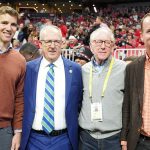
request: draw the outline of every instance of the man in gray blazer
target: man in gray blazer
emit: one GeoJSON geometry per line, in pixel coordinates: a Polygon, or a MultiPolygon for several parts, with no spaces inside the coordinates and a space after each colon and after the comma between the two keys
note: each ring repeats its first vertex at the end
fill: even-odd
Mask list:
{"type": "Polygon", "coordinates": [[[143,17],[141,24],[142,30],[142,36],[141,36],[145,46],[146,51],[146,55],[140,57],[135,61],[128,65],[126,69],[125,88],[125,93],[123,105],[123,125],[121,137],[122,142],[121,140],[122,149],[125,150],[149,150],[150,148],[150,110],[150,95],[149,97],[150,91],[150,12],[143,17]]]}

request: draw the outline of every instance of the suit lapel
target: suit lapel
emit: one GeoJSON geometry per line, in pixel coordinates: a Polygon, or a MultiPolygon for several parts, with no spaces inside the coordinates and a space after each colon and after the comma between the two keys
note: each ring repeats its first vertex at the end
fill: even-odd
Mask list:
{"type": "Polygon", "coordinates": [[[73,74],[72,66],[68,60],[64,58],[63,59],[64,63],[65,77],[65,97],[66,105],[67,107],[69,92],[70,92],[72,77],[72,72],[73,74]]]}
{"type": "Polygon", "coordinates": [[[36,96],[37,82],[38,74],[40,65],[42,58],[43,57],[40,58],[33,63],[35,63],[34,66],[35,66],[32,71],[31,75],[32,81],[32,88],[30,90],[34,91],[32,93],[33,104],[32,102],[33,106],[33,109],[35,109],[36,101],[36,96]]]}
{"type": "Polygon", "coordinates": [[[138,61],[137,63],[139,64],[135,65],[136,66],[135,71],[137,86],[138,96],[139,98],[140,108],[142,108],[143,102],[144,87],[144,71],[145,73],[144,69],[145,61],[145,56],[142,56],[138,61]]]}

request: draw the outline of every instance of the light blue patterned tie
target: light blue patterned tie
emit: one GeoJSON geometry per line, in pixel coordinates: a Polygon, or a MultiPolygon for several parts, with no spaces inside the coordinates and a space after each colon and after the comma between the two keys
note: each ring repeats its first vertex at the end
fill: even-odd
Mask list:
{"type": "Polygon", "coordinates": [[[42,128],[48,135],[54,128],[54,71],[53,66],[54,68],[54,64],[50,64],[50,67],[48,72],[47,73],[46,81],[45,86],[45,90],[44,105],[44,111],[42,121],[42,128]]]}

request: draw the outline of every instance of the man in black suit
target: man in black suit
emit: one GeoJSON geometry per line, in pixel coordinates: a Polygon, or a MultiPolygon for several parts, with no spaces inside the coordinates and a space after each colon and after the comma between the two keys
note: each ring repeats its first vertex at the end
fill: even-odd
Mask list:
{"type": "Polygon", "coordinates": [[[125,93],[123,105],[123,126],[122,130],[121,139],[122,150],[150,150],[150,99],[150,95],[149,97],[150,91],[150,12],[143,17],[143,18],[141,22],[142,34],[142,39],[144,43],[146,51],[145,55],[138,58],[133,62],[128,65],[126,69],[125,88],[125,93]]]}

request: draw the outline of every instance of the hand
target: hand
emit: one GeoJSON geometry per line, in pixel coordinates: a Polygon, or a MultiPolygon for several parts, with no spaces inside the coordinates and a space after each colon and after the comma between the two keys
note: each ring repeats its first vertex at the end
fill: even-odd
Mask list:
{"type": "Polygon", "coordinates": [[[127,150],[127,141],[121,141],[122,150],[127,150]]]}
{"type": "Polygon", "coordinates": [[[17,133],[16,132],[12,139],[12,141],[11,150],[19,150],[21,138],[21,132],[17,133]]]}

